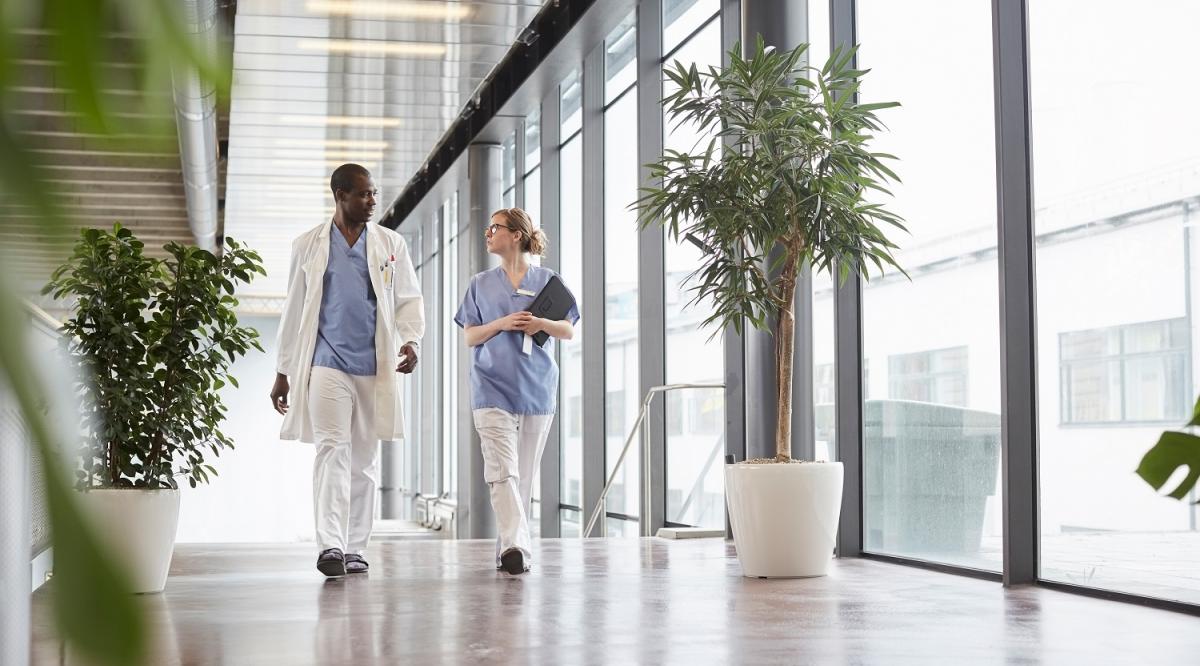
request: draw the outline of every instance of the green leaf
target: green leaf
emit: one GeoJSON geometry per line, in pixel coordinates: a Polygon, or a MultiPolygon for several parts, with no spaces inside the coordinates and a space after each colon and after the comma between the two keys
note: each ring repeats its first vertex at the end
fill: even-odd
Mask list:
{"type": "Polygon", "coordinates": [[[1158,442],[1143,458],[1136,471],[1147,483],[1157,490],[1161,490],[1174,472],[1182,466],[1188,467],[1188,474],[1176,489],[1168,494],[1171,498],[1184,499],[1200,478],[1200,437],[1188,433],[1169,431],[1163,433],[1158,442]]]}
{"type": "Polygon", "coordinates": [[[1193,415],[1191,419],[1187,424],[1189,426],[1200,426],[1200,398],[1198,398],[1193,410],[1193,415]]]}

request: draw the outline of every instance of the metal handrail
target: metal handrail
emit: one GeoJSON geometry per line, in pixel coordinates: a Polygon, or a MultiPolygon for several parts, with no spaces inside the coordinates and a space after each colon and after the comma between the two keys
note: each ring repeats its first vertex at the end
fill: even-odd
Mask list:
{"type": "MultiPolygon", "coordinates": [[[[649,502],[650,492],[650,450],[649,431],[642,428],[655,395],[681,389],[706,389],[725,388],[725,383],[683,383],[651,387],[647,393],[638,416],[607,481],[585,528],[581,533],[582,538],[589,537],[605,507],[606,499],[612,485],[639,430],[643,431],[643,462],[642,466],[643,486],[643,501],[649,502]]],[[[643,536],[649,536],[650,521],[642,520],[643,536]]]]}

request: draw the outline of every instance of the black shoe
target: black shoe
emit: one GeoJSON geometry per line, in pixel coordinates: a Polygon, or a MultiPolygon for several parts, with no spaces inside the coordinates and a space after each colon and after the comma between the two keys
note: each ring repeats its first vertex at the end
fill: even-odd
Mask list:
{"type": "Polygon", "coordinates": [[[346,574],[353,574],[367,573],[369,566],[368,562],[360,555],[351,553],[344,556],[346,574]]]}
{"type": "Polygon", "coordinates": [[[347,572],[343,552],[337,548],[332,548],[322,551],[318,558],[317,565],[318,570],[328,577],[337,577],[344,576],[347,572]]]}
{"type": "Polygon", "coordinates": [[[511,575],[519,575],[525,573],[528,569],[525,567],[523,554],[521,550],[517,548],[510,548],[501,555],[501,569],[511,575]]]}

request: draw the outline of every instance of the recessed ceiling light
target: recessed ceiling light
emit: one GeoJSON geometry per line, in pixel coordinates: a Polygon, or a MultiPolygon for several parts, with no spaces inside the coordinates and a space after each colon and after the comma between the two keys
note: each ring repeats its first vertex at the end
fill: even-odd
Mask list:
{"type": "Polygon", "coordinates": [[[289,147],[328,147],[373,149],[384,150],[390,145],[385,141],[346,139],[277,139],[274,145],[289,147]]]}
{"type": "Polygon", "coordinates": [[[301,50],[319,51],[332,53],[402,55],[421,56],[444,56],[448,48],[443,44],[415,42],[401,42],[365,40],[300,39],[296,44],[301,50]]]}
{"type": "MultiPolygon", "coordinates": [[[[322,157],[315,159],[276,159],[270,161],[273,166],[287,167],[294,166],[307,167],[322,161],[322,157]]],[[[324,164],[329,167],[336,168],[346,163],[346,160],[324,160],[324,164]]],[[[376,162],[361,161],[355,163],[369,170],[376,167],[376,162]]]]}
{"type": "Polygon", "coordinates": [[[344,150],[313,148],[315,149],[271,149],[271,156],[278,157],[300,159],[341,159],[349,161],[364,160],[382,160],[384,156],[383,151],[344,150]]]}
{"type": "Polygon", "coordinates": [[[348,116],[298,115],[284,115],[279,117],[282,123],[296,125],[319,125],[365,127],[398,127],[401,123],[400,119],[387,117],[348,116]]]}
{"type": "Polygon", "coordinates": [[[441,20],[451,20],[467,18],[473,10],[468,6],[456,3],[434,2],[394,2],[372,1],[330,0],[310,0],[306,5],[307,12],[362,16],[374,16],[392,18],[407,18],[441,20]]]}

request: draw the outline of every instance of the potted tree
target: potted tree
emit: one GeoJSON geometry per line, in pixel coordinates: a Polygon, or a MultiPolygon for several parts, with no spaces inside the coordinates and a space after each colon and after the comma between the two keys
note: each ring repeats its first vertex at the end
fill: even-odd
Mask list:
{"type": "Polygon", "coordinates": [[[85,435],[76,476],[84,509],[93,516],[96,530],[126,564],[138,593],[162,591],[171,559],[178,519],[180,479],[195,487],[217,473],[205,460],[234,445],[219,429],[226,412],[219,391],[227,383],[238,385],[228,366],[252,347],[261,350],[256,330],[237,325],[235,283],[250,281],[255,274],[265,274],[259,255],[226,237],[222,256],[172,242],[164,246],[168,259],[146,257],[143,243],[118,223],[112,232],[84,229],[71,258],[54,272],[44,292],[72,301],[73,315],[63,326],[70,356],[77,364],[85,435]]]}
{"type": "Polygon", "coordinates": [[[867,198],[897,176],[884,163],[893,157],[869,151],[872,133],[883,128],[874,113],[896,103],[859,104],[856,97],[863,72],[853,68],[855,49],[837,49],[820,69],[804,64],[805,43],[787,53],[766,46],[760,37],[750,57],[743,57],[740,45],[731,50],[729,67],[702,72],[677,62],[666,71],[671,91],[662,101],[670,122],[689,123],[710,140],[687,151],[666,150],[660,160],[648,166],[652,180],[637,203],[640,227],[662,224],[676,241],[683,236],[705,249],[701,264],[689,277],[694,303],[704,301],[714,309],[703,324],[742,332],[744,323],[773,333],[777,374],[776,457],[726,465],[726,494],[737,552],[745,575],[765,578],[825,575],[832,556],[840,508],[843,471],[840,462],[801,463],[791,458],[792,379],[795,326],[793,306],[798,276],[807,264],[815,271],[836,271],[840,279],[896,264],[885,228],[904,230],[900,218],[867,198]]]}

